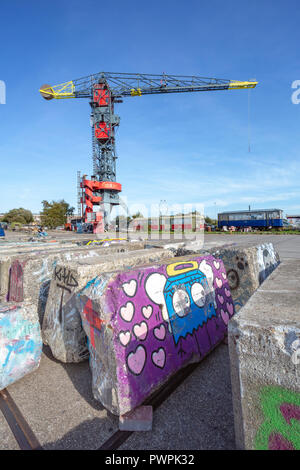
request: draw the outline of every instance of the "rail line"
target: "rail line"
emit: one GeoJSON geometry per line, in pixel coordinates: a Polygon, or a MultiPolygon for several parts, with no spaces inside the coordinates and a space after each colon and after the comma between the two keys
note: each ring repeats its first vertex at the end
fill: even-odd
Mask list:
{"type": "MultiPolygon", "coordinates": [[[[0,392],[0,408],[21,450],[43,450],[43,448],[26,420],[6,388],[0,392]]],[[[209,353],[202,357],[201,361],[187,365],[186,367],[180,370],[167,381],[162,387],[157,390],[144,401],[142,405],[151,405],[154,410],[158,409],[172,394],[193,372],[201,364],[209,357],[209,353]]],[[[116,450],[136,431],[126,431],[116,430],[97,450],[102,450],[109,451],[116,450]]],[[[225,338],[215,345],[214,350],[221,344],[227,342],[225,338]]]]}
{"type": "Polygon", "coordinates": [[[43,450],[38,440],[24,417],[17,406],[15,402],[9,393],[7,389],[3,389],[5,390],[0,391],[0,409],[8,424],[21,450],[43,450]]]}
{"type": "MultiPolygon", "coordinates": [[[[0,409],[8,424],[21,450],[43,450],[43,449],[34,433],[6,388],[0,392],[0,409]]],[[[189,365],[170,378],[168,382],[150,396],[143,404],[152,406],[154,410],[158,408],[182,383],[199,365],[199,363],[195,363],[189,365]]],[[[97,450],[117,450],[135,431],[122,431],[118,430],[108,438],[97,450]]]]}

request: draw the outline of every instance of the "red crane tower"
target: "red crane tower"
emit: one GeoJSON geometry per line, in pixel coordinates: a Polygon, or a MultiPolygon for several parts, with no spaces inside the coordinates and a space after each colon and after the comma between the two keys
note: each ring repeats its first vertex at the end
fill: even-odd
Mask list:
{"type": "Polygon", "coordinates": [[[116,164],[115,131],[120,121],[119,116],[114,114],[114,107],[116,103],[122,103],[123,97],[129,96],[133,97],[151,94],[192,92],[223,90],[250,89],[257,85],[257,81],[241,81],[193,76],[186,76],[122,73],[99,72],[99,73],[57,85],[43,85],[40,89],[41,96],[47,100],[75,98],[86,98],[90,99],[91,114],[93,157],[93,176],[89,180],[84,175],[81,181],[83,196],[81,200],[83,220],[85,222],[92,222],[94,226],[94,231],[102,232],[109,223],[110,213],[113,206],[119,204],[119,194],[122,189],[121,184],[116,182],[116,164]],[[94,206],[100,206],[100,211],[94,213],[94,206]]]}

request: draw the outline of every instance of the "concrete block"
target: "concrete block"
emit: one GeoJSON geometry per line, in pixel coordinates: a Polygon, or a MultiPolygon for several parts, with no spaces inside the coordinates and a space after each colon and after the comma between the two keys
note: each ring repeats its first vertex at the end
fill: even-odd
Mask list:
{"type": "Polygon", "coordinates": [[[254,294],[245,306],[230,320],[228,333],[231,369],[236,441],[237,447],[241,449],[287,449],[295,449],[300,450],[300,288],[300,271],[299,260],[291,260],[282,262],[254,294]]]}
{"type": "Polygon", "coordinates": [[[134,269],[101,275],[92,280],[79,294],[80,310],[84,328],[89,338],[90,361],[94,397],[114,414],[123,415],[141,404],[153,392],[164,384],[173,374],[190,363],[200,361],[224,339],[229,319],[233,314],[234,308],[222,261],[211,256],[202,257],[193,256],[189,257],[176,258],[134,269]]]}
{"type": "Polygon", "coordinates": [[[249,247],[230,247],[214,249],[209,250],[213,255],[222,259],[225,267],[232,296],[234,301],[235,311],[237,311],[247,302],[258,287],[278,265],[280,261],[278,253],[275,250],[272,243],[268,243],[249,247]]]}
{"type": "Polygon", "coordinates": [[[21,304],[11,303],[0,303],[0,391],[4,388],[37,369],[40,362],[42,351],[42,344],[41,335],[36,306],[26,302],[21,304]]]}
{"type": "Polygon", "coordinates": [[[166,250],[151,249],[147,250],[140,250],[123,253],[119,253],[115,256],[110,254],[109,256],[95,257],[83,260],[79,260],[75,263],[65,263],[57,264],[54,269],[49,292],[42,328],[42,335],[44,343],[49,345],[55,358],[63,362],[79,362],[88,358],[88,352],[86,340],[86,336],[82,328],[80,313],[78,309],[77,295],[79,290],[91,284],[97,275],[119,269],[127,269],[131,267],[161,260],[170,257],[171,253],[166,250]]]}
{"type": "Polygon", "coordinates": [[[11,247],[11,249],[2,249],[0,256],[0,296],[1,300],[7,300],[7,297],[9,289],[9,285],[10,269],[11,265],[14,260],[18,260],[20,261],[29,257],[37,257],[51,252],[66,251],[71,249],[72,245],[60,245],[58,243],[54,244],[49,244],[49,246],[45,244],[36,245],[23,247],[20,248],[16,247],[11,247]]]}
{"type": "Polygon", "coordinates": [[[71,244],[66,246],[61,247],[58,243],[54,244],[31,244],[34,246],[24,246],[1,247],[0,258],[0,298],[3,300],[7,300],[6,296],[7,296],[9,288],[9,282],[10,268],[13,261],[17,259],[20,259],[45,253],[57,251],[69,248],[71,248],[71,244]]]}
{"type": "Polygon", "coordinates": [[[125,245],[115,246],[106,248],[102,247],[83,247],[75,246],[70,249],[69,247],[65,248],[61,248],[57,251],[41,251],[35,252],[30,255],[15,256],[9,260],[11,263],[9,271],[9,284],[7,300],[19,302],[24,300],[28,300],[37,305],[41,325],[43,317],[53,270],[58,262],[67,262],[92,258],[100,255],[121,253],[140,249],[143,244],[139,243],[128,243],[125,245]]]}
{"type": "Polygon", "coordinates": [[[153,414],[153,410],[152,406],[147,405],[141,406],[136,408],[130,412],[124,415],[120,416],[119,421],[119,430],[124,431],[151,431],[152,429],[153,414]]]}
{"type": "MultiPolygon", "coordinates": [[[[94,245],[80,246],[75,245],[72,243],[61,243],[57,242],[53,243],[28,243],[24,245],[14,244],[11,246],[0,247],[0,299],[5,302],[9,297],[13,301],[21,301],[24,299],[16,296],[14,292],[14,280],[20,280],[20,268],[18,264],[15,265],[16,272],[13,276],[13,280],[9,288],[10,280],[11,265],[15,261],[19,261],[20,265],[26,264],[30,258],[42,258],[51,252],[52,254],[60,252],[72,252],[76,251],[92,253],[100,253],[106,255],[109,251],[101,246],[94,245]],[[13,291],[10,296],[9,295],[9,290],[13,291]]],[[[110,251],[124,252],[142,249],[144,248],[144,243],[140,242],[135,242],[129,243],[123,242],[119,247],[111,247],[110,251]]],[[[44,266],[37,268],[40,269],[45,269],[45,264],[44,266]]],[[[70,256],[68,260],[72,260],[70,256]]]]}
{"type": "Polygon", "coordinates": [[[174,242],[164,243],[161,241],[149,242],[144,246],[149,247],[160,247],[172,251],[174,256],[178,257],[182,256],[193,255],[206,255],[211,254],[211,250],[216,251],[220,247],[224,248],[228,246],[232,246],[232,244],[226,244],[222,241],[218,241],[210,242],[205,241],[205,248],[204,245],[204,235],[195,240],[187,240],[179,242],[174,242]]]}

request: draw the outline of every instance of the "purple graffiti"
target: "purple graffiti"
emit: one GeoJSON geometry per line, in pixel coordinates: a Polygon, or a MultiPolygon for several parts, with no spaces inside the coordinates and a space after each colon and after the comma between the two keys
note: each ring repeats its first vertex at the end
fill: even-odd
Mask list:
{"type": "Polygon", "coordinates": [[[271,450],[295,450],[293,445],[287,440],[279,433],[273,433],[269,435],[268,449],[271,450]]]}
{"type": "MultiPolygon", "coordinates": [[[[292,443],[286,439],[279,433],[271,433],[269,437],[268,446],[269,450],[295,450],[295,449],[292,443]]],[[[291,419],[295,419],[300,421],[300,407],[296,405],[289,403],[284,403],[279,407],[283,417],[289,426],[291,426],[291,419]]]]}
{"type": "Polygon", "coordinates": [[[23,301],[23,268],[21,264],[18,260],[15,260],[12,264],[10,270],[9,288],[8,295],[8,301],[12,301],[19,302],[23,301]]]}
{"type": "Polygon", "coordinates": [[[151,389],[195,358],[199,360],[208,354],[224,337],[229,319],[235,313],[223,262],[210,256],[195,258],[189,261],[156,267],[150,267],[119,273],[109,286],[107,301],[109,311],[115,312],[112,322],[117,360],[117,372],[120,394],[123,398],[127,395],[130,384],[132,406],[135,406],[145,398],[151,389]]]}
{"type": "Polygon", "coordinates": [[[94,388],[97,392],[97,396],[113,413],[124,414],[142,403],[152,392],[163,384],[176,372],[192,362],[200,361],[225,338],[229,320],[234,313],[234,307],[224,265],[222,261],[211,256],[196,256],[188,258],[175,258],[167,263],[136,267],[132,269],[100,276],[84,290],[84,294],[80,295],[82,307],[81,314],[85,331],[88,335],[94,388]],[[101,361],[106,353],[112,358],[113,370],[107,371],[113,387],[103,386],[104,382],[101,375],[101,361]],[[86,305],[91,305],[95,318],[86,314],[86,305]],[[94,324],[96,317],[102,323],[101,328],[96,331],[94,324]]]}
{"type": "Polygon", "coordinates": [[[286,422],[290,425],[291,425],[291,419],[295,419],[299,421],[300,421],[300,407],[296,405],[288,403],[285,403],[280,406],[280,410],[286,422]]]}

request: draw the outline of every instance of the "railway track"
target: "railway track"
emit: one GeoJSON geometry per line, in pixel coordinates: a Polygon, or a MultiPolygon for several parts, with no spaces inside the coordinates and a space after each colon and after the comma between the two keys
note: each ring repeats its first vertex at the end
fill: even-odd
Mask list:
{"type": "MultiPolygon", "coordinates": [[[[24,416],[23,416],[16,403],[11,396],[6,388],[0,392],[0,409],[18,444],[21,450],[44,450],[34,433],[24,416]]],[[[181,384],[199,365],[199,363],[195,363],[189,365],[170,378],[166,384],[150,396],[143,404],[152,406],[155,411],[181,384]]],[[[122,431],[118,430],[110,436],[97,450],[117,450],[135,431],[122,431]]]]}

